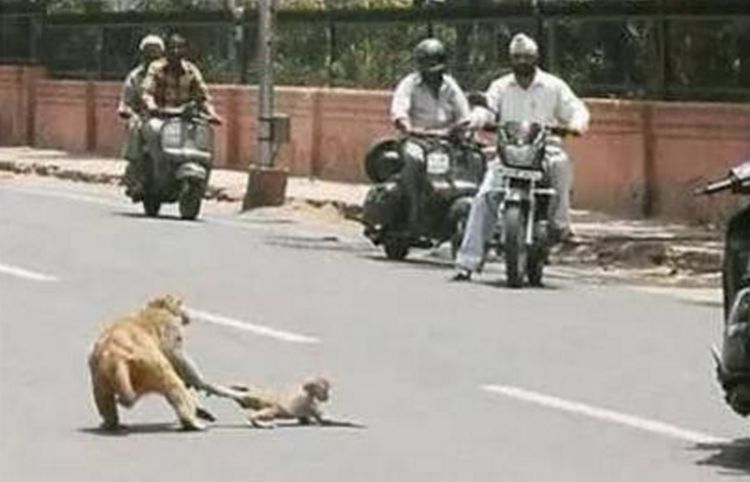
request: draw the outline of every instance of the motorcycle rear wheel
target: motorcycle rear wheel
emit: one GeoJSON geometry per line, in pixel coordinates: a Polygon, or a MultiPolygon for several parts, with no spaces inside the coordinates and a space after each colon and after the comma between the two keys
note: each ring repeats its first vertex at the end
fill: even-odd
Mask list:
{"type": "Polygon", "coordinates": [[[507,286],[514,288],[518,288],[523,286],[526,272],[529,254],[525,242],[525,233],[526,217],[521,206],[516,204],[507,205],[503,213],[503,228],[505,232],[504,254],[505,258],[507,286]]]}
{"type": "Polygon", "coordinates": [[[528,255],[527,270],[528,279],[531,286],[539,287],[543,286],[543,273],[545,262],[545,257],[543,251],[539,248],[531,249],[528,255]]]}
{"type": "Polygon", "coordinates": [[[200,213],[203,195],[203,188],[202,183],[184,179],[179,198],[179,210],[181,218],[187,220],[195,220],[200,213]]]}

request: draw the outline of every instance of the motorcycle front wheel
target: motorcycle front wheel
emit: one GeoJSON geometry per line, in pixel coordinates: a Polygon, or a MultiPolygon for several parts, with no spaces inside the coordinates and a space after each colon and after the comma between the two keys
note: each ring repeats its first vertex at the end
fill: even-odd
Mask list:
{"type": "Polygon", "coordinates": [[[195,220],[199,215],[201,208],[204,189],[203,188],[202,182],[188,179],[182,181],[182,184],[179,199],[179,210],[181,218],[187,220],[195,220]]]}
{"type": "Polygon", "coordinates": [[[514,288],[522,287],[526,276],[526,272],[528,259],[528,251],[525,242],[525,235],[526,217],[521,205],[517,204],[507,205],[503,213],[503,228],[505,232],[504,252],[506,269],[507,286],[514,288]]]}

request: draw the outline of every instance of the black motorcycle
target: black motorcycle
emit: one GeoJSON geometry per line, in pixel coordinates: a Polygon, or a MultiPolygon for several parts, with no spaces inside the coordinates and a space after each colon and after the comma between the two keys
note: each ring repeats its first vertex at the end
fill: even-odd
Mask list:
{"type": "MultiPolygon", "coordinates": [[[[743,416],[750,414],[750,206],[746,206],[730,218],[725,234],[724,257],[722,270],[724,317],[723,343],[720,351],[714,348],[713,354],[717,369],[717,378],[724,391],[726,403],[737,413],[743,416]]],[[[731,169],[727,176],[697,191],[698,194],[712,194],[727,190],[746,195],[750,193],[750,160],[731,169]]]]}
{"type": "Polygon", "coordinates": [[[505,259],[507,284],[511,287],[522,287],[527,279],[531,286],[541,286],[544,268],[553,241],[550,230],[550,207],[557,193],[551,186],[546,157],[549,135],[562,137],[573,133],[569,130],[561,127],[552,127],[530,122],[506,122],[487,129],[497,131],[497,153],[501,175],[495,176],[496,185],[491,187],[491,191],[500,197],[495,233],[488,247],[493,248],[505,259]]]}
{"type": "Polygon", "coordinates": [[[158,216],[162,204],[178,202],[181,218],[191,220],[196,219],[200,212],[203,197],[206,190],[213,162],[213,132],[210,124],[211,119],[194,104],[190,103],[177,108],[166,108],[159,111],[158,116],[165,119],[160,132],[160,152],[154,160],[150,154],[146,154],[144,165],[144,181],[143,204],[146,215],[152,217],[158,216]]]}
{"type": "Polygon", "coordinates": [[[411,248],[433,248],[450,239],[454,257],[461,242],[463,230],[473,198],[482,180],[486,166],[485,146],[476,142],[466,131],[427,131],[423,133],[412,133],[401,138],[382,140],[369,149],[365,159],[365,169],[369,178],[374,184],[368,192],[364,205],[364,234],[376,245],[382,245],[388,259],[400,260],[406,257],[411,248]],[[407,156],[418,164],[407,174],[405,160],[407,156]],[[418,216],[413,216],[413,209],[417,209],[418,216]],[[414,206],[415,198],[419,206],[414,206]]]}

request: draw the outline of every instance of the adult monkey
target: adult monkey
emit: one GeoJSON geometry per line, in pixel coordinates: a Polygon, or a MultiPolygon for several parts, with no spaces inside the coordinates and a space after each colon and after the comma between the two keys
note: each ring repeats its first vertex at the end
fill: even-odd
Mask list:
{"type": "Polygon", "coordinates": [[[103,419],[102,428],[116,431],[120,426],[117,404],[130,409],[142,395],[149,393],[163,394],[174,409],[183,428],[190,430],[201,430],[206,427],[198,418],[213,421],[214,417],[198,403],[190,387],[215,395],[231,398],[240,403],[245,395],[231,389],[206,382],[195,364],[184,350],[184,328],[191,321],[182,306],[182,300],[172,295],[152,299],[142,311],[120,318],[106,328],[94,344],[89,357],[89,361],[94,399],[98,410],[103,419]]]}

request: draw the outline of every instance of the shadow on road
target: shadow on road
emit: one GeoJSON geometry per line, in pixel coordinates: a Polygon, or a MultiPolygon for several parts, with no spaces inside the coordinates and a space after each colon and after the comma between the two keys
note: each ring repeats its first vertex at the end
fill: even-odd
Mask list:
{"type": "Polygon", "coordinates": [[[711,452],[707,457],[696,462],[698,465],[714,467],[724,469],[720,472],[730,475],[750,475],[750,438],[744,438],[742,439],[737,439],[727,443],[701,444],[696,445],[695,450],[706,452],[711,452]]]}
{"type": "Polygon", "coordinates": [[[452,269],[452,264],[441,260],[425,258],[405,258],[407,259],[397,261],[388,259],[382,253],[374,253],[363,254],[361,257],[368,260],[398,266],[411,266],[418,268],[433,270],[445,270],[452,269]]]}
{"type": "Polygon", "coordinates": [[[179,216],[175,214],[161,214],[156,217],[150,217],[141,212],[133,211],[114,211],[113,215],[121,217],[130,218],[143,219],[155,221],[177,221],[185,223],[203,223],[204,221],[200,217],[195,220],[184,220],[179,216]]]}
{"type": "Polygon", "coordinates": [[[109,437],[117,437],[126,436],[134,434],[148,434],[171,433],[178,433],[185,432],[175,423],[147,423],[143,424],[123,425],[120,429],[114,430],[106,430],[99,427],[92,427],[82,428],[78,430],[80,432],[95,435],[109,437]]]}
{"type": "Polygon", "coordinates": [[[369,251],[370,247],[362,243],[345,241],[334,235],[309,236],[299,235],[270,235],[264,237],[264,243],[267,245],[292,249],[303,250],[316,250],[333,251],[356,252],[369,251]]]}
{"type": "Polygon", "coordinates": [[[277,425],[272,429],[254,427],[249,424],[218,424],[211,426],[217,428],[240,429],[263,430],[288,429],[319,429],[342,428],[367,429],[366,425],[360,424],[355,422],[347,421],[325,420],[323,424],[319,425],[310,423],[305,424],[294,421],[284,422],[277,422],[277,425]]]}
{"type": "MultiPolygon", "coordinates": [[[[131,435],[163,434],[170,433],[179,434],[196,432],[188,431],[181,429],[177,423],[145,423],[141,424],[124,425],[121,429],[115,430],[106,430],[99,427],[89,427],[77,429],[80,433],[105,437],[123,437],[131,435]]],[[[276,428],[279,429],[318,429],[341,428],[367,429],[366,425],[348,421],[344,421],[326,420],[322,425],[308,424],[301,424],[297,422],[279,423],[276,428]]],[[[247,423],[226,424],[218,423],[209,425],[207,431],[226,429],[259,430],[265,430],[255,428],[247,423]]]]}

